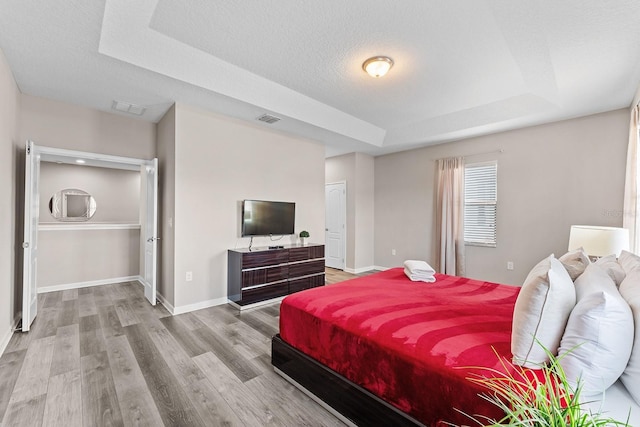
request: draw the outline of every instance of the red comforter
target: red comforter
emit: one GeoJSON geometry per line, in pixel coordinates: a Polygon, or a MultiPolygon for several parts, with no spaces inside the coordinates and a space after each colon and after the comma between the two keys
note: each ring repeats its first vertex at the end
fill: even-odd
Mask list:
{"type": "Polygon", "coordinates": [[[283,340],[427,425],[436,425],[441,421],[472,425],[471,420],[458,413],[454,407],[470,414],[479,414],[500,418],[501,412],[477,395],[485,390],[469,381],[470,367],[502,367],[493,350],[510,361],[510,338],[514,304],[520,288],[463,278],[437,274],[435,283],[411,282],[399,267],[369,276],[293,294],[284,299],[281,306],[280,333],[283,340]]]}

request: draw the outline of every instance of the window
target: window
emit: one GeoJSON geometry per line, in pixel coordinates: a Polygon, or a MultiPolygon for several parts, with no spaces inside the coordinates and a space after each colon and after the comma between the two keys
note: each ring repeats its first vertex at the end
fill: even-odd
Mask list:
{"type": "Polygon", "coordinates": [[[466,244],[478,246],[496,247],[497,190],[497,161],[469,164],[465,166],[464,191],[465,204],[464,213],[464,238],[466,244]]]}

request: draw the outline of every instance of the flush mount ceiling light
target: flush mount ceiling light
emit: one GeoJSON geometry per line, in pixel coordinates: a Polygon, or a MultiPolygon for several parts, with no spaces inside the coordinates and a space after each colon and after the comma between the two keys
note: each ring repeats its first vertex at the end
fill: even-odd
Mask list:
{"type": "Polygon", "coordinates": [[[384,56],[377,56],[368,59],[363,63],[362,68],[372,77],[378,78],[383,76],[390,70],[394,63],[392,59],[388,57],[384,56]]]}

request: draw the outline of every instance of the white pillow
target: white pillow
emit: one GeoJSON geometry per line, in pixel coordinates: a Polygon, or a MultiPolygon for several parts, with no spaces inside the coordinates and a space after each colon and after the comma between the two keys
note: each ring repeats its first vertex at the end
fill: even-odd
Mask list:
{"type": "Polygon", "coordinates": [[[582,395],[590,396],[602,393],[618,379],[625,369],[631,353],[634,330],[631,310],[618,291],[613,280],[601,266],[592,263],[576,281],[577,303],[570,316],[561,343],[558,357],[570,383],[575,387],[580,378],[582,382],[582,395]]]}
{"type": "Polygon", "coordinates": [[[634,270],[640,268],[640,257],[628,251],[622,250],[620,255],[618,259],[618,262],[621,266],[627,275],[634,270]]]}
{"type": "Polygon", "coordinates": [[[593,263],[586,268],[582,275],[575,280],[576,303],[589,294],[605,290],[612,292],[616,291],[616,286],[612,277],[608,274],[607,270],[600,265],[593,263]]]}
{"type": "Polygon", "coordinates": [[[615,254],[614,254],[599,258],[595,263],[604,269],[611,277],[614,281],[618,287],[625,278],[625,272],[622,266],[618,262],[615,254]]]}
{"type": "Polygon", "coordinates": [[[586,268],[590,263],[590,261],[582,247],[573,251],[568,252],[562,256],[558,259],[563,265],[569,274],[569,275],[573,281],[583,273],[586,268]]]}
{"type": "Polygon", "coordinates": [[[553,354],[557,354],[558,347],[570,313],[575,304],[576,298],[573,282],[563,265],[552,255],[537,264],[528,275],[517,298],[514,310],[512,330],[511,348],[514,364],[532,368],[537,368],[550,360],[544,348],[553,354]]]}
{"type": "Polygon", "coordinates": [[[626,276],[618,289],[632,310],[635,327],[633,346],[630,359],[621,377],[621,380],[635,401],[640,405],[640,257],[625,251],[623,251],[620,256],[619,261],[625,270],[626,276]]]}

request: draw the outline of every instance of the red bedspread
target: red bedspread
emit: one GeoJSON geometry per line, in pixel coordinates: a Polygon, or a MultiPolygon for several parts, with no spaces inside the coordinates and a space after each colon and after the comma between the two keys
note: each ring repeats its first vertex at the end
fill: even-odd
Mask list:
{"type": "Polygon", "coordinates": [[[399,267],[369,276],[293,294],[284,299],[281,306],[280,333],[283,340],[427,425],[437,425],[441,420],[470,425],[471,421],[453,410],[457,408],[469,413],[500,417],[502,412],[478,396],[483,390],[466,379],[470,373],[468,367],[477,366],[500,368],[500,363],[493,350],[510,361],[510,342],[513,308],[520,288],[437,274],[435,283],[411,282],[399,267]]]}

